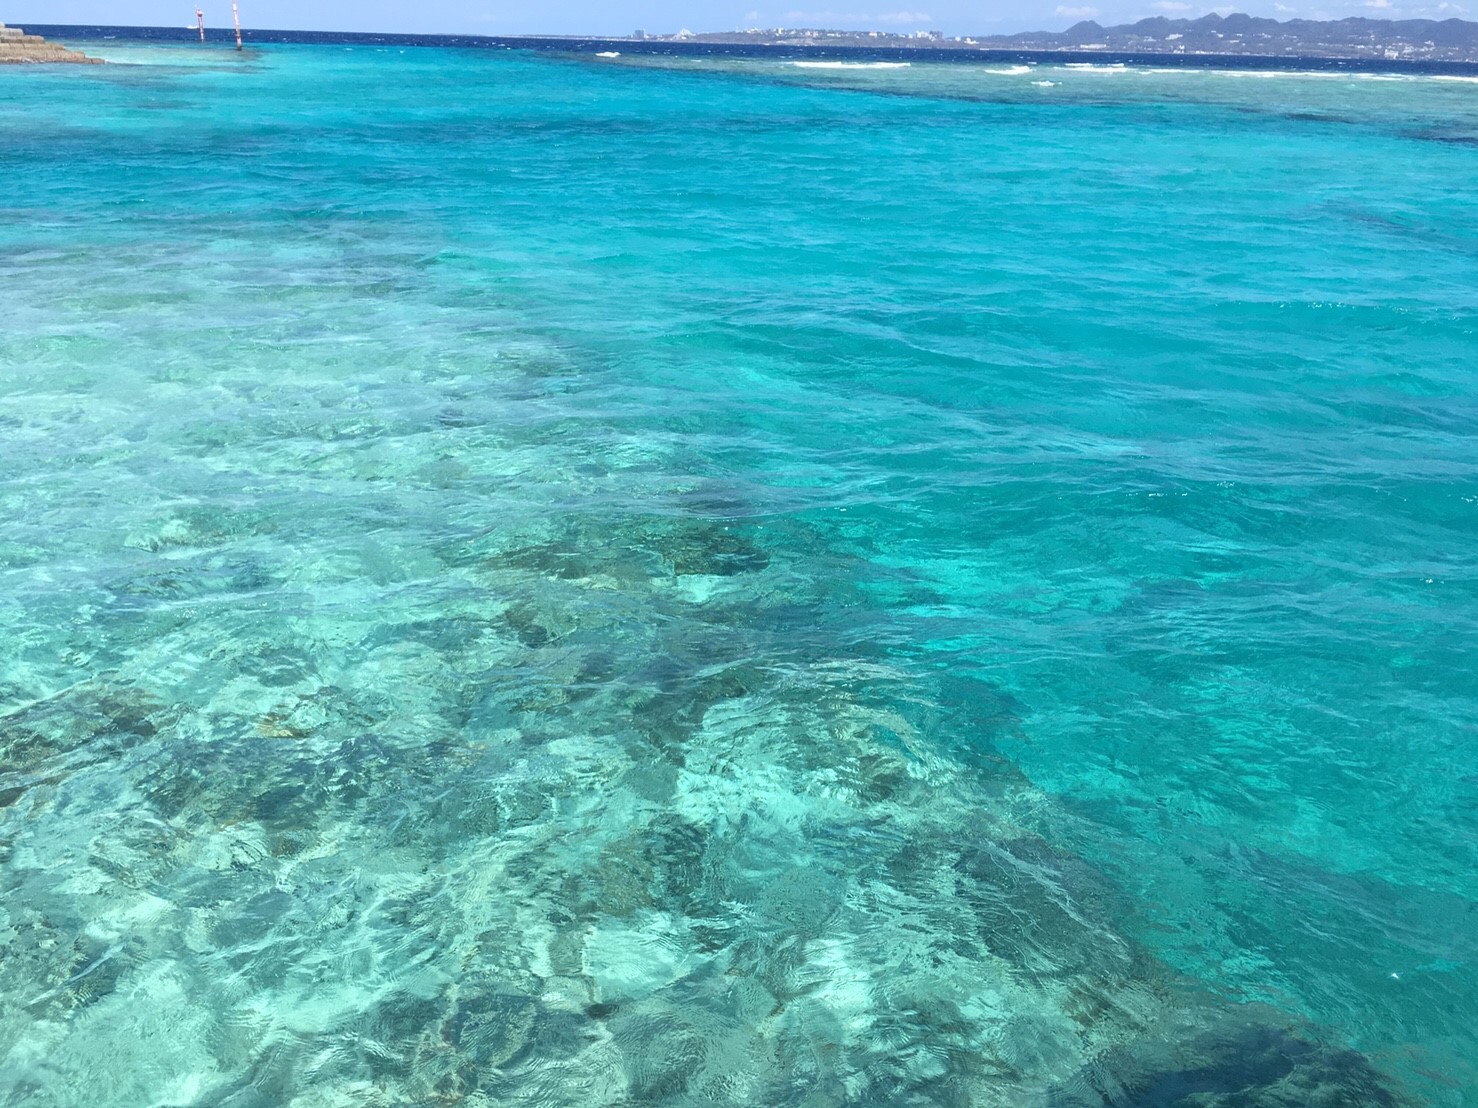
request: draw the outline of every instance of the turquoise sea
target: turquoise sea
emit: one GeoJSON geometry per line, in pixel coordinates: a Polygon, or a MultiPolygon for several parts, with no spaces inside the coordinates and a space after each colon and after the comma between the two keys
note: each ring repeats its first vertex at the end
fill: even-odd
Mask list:
{"type": "Polygon", "coordinates": [[[1478,1104],[1478,78],[1446,76],[645,57],[334,45],[222,47],[89,44],[110,66],[0,69],[0,1105],[54,1108],[735,1105],[1230,1108],[1478,1104]]]}

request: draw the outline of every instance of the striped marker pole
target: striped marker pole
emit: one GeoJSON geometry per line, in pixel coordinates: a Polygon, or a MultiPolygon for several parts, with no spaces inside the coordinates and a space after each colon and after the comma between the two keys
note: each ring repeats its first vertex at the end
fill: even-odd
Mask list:
{"type": "Polygon", "coordinates": [[[237,0],[232,0],[232,5],[233,19],[235,27],[236,47],[238,51],[242,51],[242,40],[237,0]]]}
{"type": "Polygon", "coordinates": [[[198,7],[196,11],[200,42],[205,43],[205,32],[203,20],[203,11],[198,7]]]}

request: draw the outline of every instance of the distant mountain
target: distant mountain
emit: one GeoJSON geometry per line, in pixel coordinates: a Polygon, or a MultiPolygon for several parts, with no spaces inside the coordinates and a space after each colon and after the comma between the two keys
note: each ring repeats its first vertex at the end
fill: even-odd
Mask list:
{"type": "Polygon", "coordinates": [[[1284,22],[1241,14],[1209,15],[1196,19],[1147,18],[1131,24],[1108,27],[1086,20],[1062,32],[1036,31],[1007,36],[945,37],[936,32],[916,32],[905,36],[879,32],[788,28],[714,33],[645,36],[638,31],[638,38],[776,46],[1083,51],[1098,51],[1208,55],[1247,55],[1478,62],[1478,24],[1454,18],[1440,21],[1349,18],[1333,21],[1295,19],[1284,22]]]}
{"type": "Polygon", "coordinates": [[[979,39],[981,46],[1007,45],[1025,49],[1095,49],[1175,53],[1201,53],[1452,60],[1478,61],[1478,23],[1459,20],[1380,20],[1356,17],[1332,21],[1295,19],[1284,22],[1241,14],[1210,14],[1197,19],[1147,18],[1132,24],[1104,27],[1093,21],[1083,21],[1060,33],[1036,32],[979,39]]]}

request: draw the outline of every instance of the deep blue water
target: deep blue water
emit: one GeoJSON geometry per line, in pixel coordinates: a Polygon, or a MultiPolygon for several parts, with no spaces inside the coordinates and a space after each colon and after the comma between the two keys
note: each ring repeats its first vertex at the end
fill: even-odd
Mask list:
{"type": "MultiPolygon", "coordinates": [[[[1057,51],[909,47],[876,48],[855,46],[782,46],[567,36],[487,36],[279,30],[243,28],[243,40],[251,45],[274,44],[405,47],[409,46],[544,51],[582,55],[610,51],[655,57],[771,60],[795,58],[937,62],[953,64],[990,63],[1069,63],[1122,64],[1179,68],[1277,71],[1478,75],[1478,63],[1412,59],[1338,58],[1287,56],[1183,54],[1097,50],[1057,51]]],[[[27,24],[30,32],[65,41],[80,40],[198,43],[196,28],[126,27],[27,24]]],[[[234,30],[228,27],[207,27],[208,43],[234,44],[234,30]]]]}
{"type": "Polygon", "coordinates": [[[1201,71],[1056,61],[901,65],[878,59],[546,54],[355,41],[228,48],[73,36],[110,66],[0,69],[0,505],[0,1099],[26,1105],[1464,1105],[1478,1103],[1478,669],[1478,215],[1478,104],[1463,74],[1201,71]]]}

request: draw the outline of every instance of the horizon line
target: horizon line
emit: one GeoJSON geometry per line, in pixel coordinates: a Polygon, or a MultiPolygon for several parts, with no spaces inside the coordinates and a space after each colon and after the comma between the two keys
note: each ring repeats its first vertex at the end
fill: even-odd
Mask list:
{"type": "MultiPolygon", "coordinates": [[[[256,33],[329,34],[364,36],[385,35],[432,38],[535,39],[581,40],[614,42],[660,41],[674,39],[681,31],[622,34],[535,32],[356,30],[321,27],[303,28],[281,27],[252,28],[256,33]]],[[[1280,23],[1339,23],[1354,20],[1372,23],[1471,23],[1460,17],[1398,19],[1360,15],[1345,16],[1337,19],[1311,19],[1295,16],[1285,20],[1233,10],[1229,13],[1209,12],[1199,17],[1149,16],[1130,22],[1103,25],[1092,19],[1079,20],[1058,32],[1039,27],[1021,31],[965,32],[944,36],[949,40],[1007,38],[1025,34],[1062,34],[1074,27],[1089,24],[1108,30],[1118,27],[1130,27],[1149,20],[1192,23],[1206,20],[1220,21],[1238,16],[1280,23]]],[[[923,32],[833,27],[777,27],[689,31],[688,35],[737,34],[784,30],[810,30],[866,36],[874,35],[897,39],[922,39],[923,32]]],[[[152,24],[66,23],[22,19],[20,23],[0,24],[15,27],[24,24],[50,28],[172,31],[182,29],[195,30],[195,25],[152,24]]],[[[242,26],[243,35],[250,29],[242,26]]]]}

